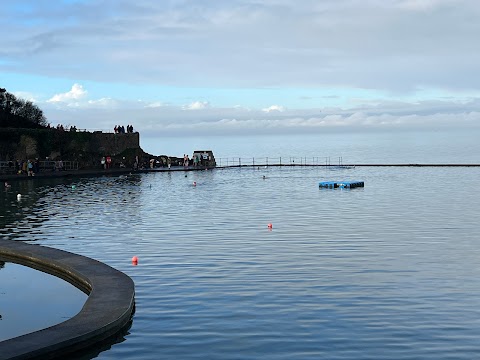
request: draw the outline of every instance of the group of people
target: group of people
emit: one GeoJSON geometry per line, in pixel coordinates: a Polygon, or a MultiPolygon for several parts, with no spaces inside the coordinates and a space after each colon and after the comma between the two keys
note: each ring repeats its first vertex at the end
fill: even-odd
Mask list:
{"type": "MultiPolygon", "coordinates": [[[[65,129],[63,125],[61,124],[57,124],[56,129],[59,130],[64,131],[65,129]]],[[[49,123],[47,127],[50,127],[50,125],[49,123]]]]}
{"type": "MultiPolygon", "coordinates": [[[[27,160],[23,160],[9,161],[8,166],[15,174],[20,175],[24,175],[33,176],[40,172],[40,162],[38,158],[34,160],[29,159],[27,160]]],[[[65,170],[63,160],[57,160],[55,161],[51,161],[50,164],[54,163],[53,165],[52,171],[61,171],[65,170]]],[[[47,168],[44,163],[42,168],[47,168]]]]}
{"type": "Polygon", "coordinates": [[[133,125],[127,125],[126,130],[125,132],[125,127],[122,125],[116,125],[114,128],[114,132],[115,134],[128,133],[133,133],[133,125]]]}
{"type": "MultiPolygon", "coordinates": [[[[51,128],[63,131],[66,131],[68,128],[68,126],[65,126],[61,124],[57,124],[57,126],[52,128],[50,124],[47,124],[47,129],[51,129],[51,128]]],[[[77,127],[75,125],[71,125],[69,131],[73,132],[77,132],[77,127]]]]}
{"type": "Polygon", "coordinates": [[[197,153],[194,153],[191,160],[187,154],[184,154],[183,161],[183,167],[187,167],[192,164],[195,168],[198,166],[202,166],[204,165],[206,160],[210,160],[210,156],[205,155],[201,155],[197,153]]]}
{"type": "Polygon", "coordinates": [[[40,167],[38,159],[34,160],[23,160],[22,161],[18,160],[13,163],[14,162],[9,162],[9,167],[14,167],[15,173],[19,175],[21,174],[25,174],[29,176],[34,176],[34,174],[39,172],[39,167],[40,167]]]}

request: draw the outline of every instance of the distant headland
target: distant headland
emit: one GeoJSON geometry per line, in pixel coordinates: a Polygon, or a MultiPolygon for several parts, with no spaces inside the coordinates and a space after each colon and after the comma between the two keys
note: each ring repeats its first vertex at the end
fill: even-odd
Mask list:
{"type": "Polygon", "coordinates": [[[194,154],[193,158],[165,155],[156,155],[148,154],[140,148],[140,133],[133,130],[133,126],[127,125],[127,131],[123,131],[124,127],[115,125],[115,132],[110,132],[79,130],[75,125],[67,128],[62,125],[50,126],[41,109],[29,101],[19,99],[0,87],[0,173],[9,175],[18,174],[28,175],[40,171],[58,171],[67,170],[72,171],[108,170],[121,169],[130,170],[151,169],[161,167],[167,168],[180,166],[185,167],[202,165],[209,168],[215,166],[215,160],[211,151],[194,154]]]}

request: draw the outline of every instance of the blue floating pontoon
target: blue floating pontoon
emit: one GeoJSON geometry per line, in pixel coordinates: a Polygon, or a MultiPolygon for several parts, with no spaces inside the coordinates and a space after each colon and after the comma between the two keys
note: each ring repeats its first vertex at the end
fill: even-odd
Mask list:
{"type": "Polygon", "coordinates": [[[333,188],[331,189],[340,188],[348,188],[350,189],[358,187],[364,187],[364,182],[362,181],[327,181],[325,182],[320,182],[319,185],[320,188],[333,188]]]}

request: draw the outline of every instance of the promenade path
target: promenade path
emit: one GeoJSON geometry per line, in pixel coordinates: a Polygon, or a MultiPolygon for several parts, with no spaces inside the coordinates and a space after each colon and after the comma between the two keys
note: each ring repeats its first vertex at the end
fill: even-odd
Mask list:
{"type": "MultiPolygon", "coordinates": [[[[28,176],[25,174],[0,174],[0,182],[9,182],[21,180],[33,180],[41,178],[60,178],[79,177],[102,176],[114,176],[144,173],[154,172],[183,171],[181,172],[190,171],[199,171],[206,170],[205,166],[196,168],[192,166],[187,167],[179,166],[172,166],[171,169],[166,168],[143,169],[133,170],[130,168],[98,169],[85,169],[61,171],[42,171],[37,173],[33,176],[28,176]]],[[[208,170],[213,168],[207,168],[208,170]]]]}

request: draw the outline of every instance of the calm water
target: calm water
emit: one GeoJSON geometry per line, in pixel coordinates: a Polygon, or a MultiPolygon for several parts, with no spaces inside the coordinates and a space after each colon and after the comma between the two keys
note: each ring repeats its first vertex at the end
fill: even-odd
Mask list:
{"type": "Polygon", "coordinates": [[[450,129],[449,131],[441,130],[418,132],[396,132],[352,133],[347,131],[343,133],[333,133],[302,135],[295,134],[270,136],[261,135],[248,137],[244,136],[176,137],[150,138],[148,134],[140,134],[141,145],[144,150],[152,154],[161,154],[174,155],[182,157],[184,153],[192,154],[194,150],[204,150],[213,149],[216,159],[222,159],[235,157],[250,158],[277,158],[281,157],[285,160],[291,157],[323,158],[330,158],[332,164],[342,157],[344,163],[364,163],[368,164],[385,163],[480,163],[479,146],[480,131],[476,128],[469,131],[450,129]]]}
{"type": "Polygon", "coordinates": [[[99,354],[98,359],[470,359],[480,355],[480,258],[478,213],[480,196],[476,189],[480,168],[360,168],[341,170],[296,167],[290,168],[232,169],[187,173],[160,173],[111,178],[72,179],[66,182],[18,182],[1,194],[2,223],[0,234],[6,238],[42,244],[88,256],[106,263],[128,274],[135,281],[137,308],[132,326],[124,341],[99,354]],[[319,180],[364,180],[366,187],[350,190],[318,189],[319,180]],[[137,267],[130,265],[134,254],[140,259],[137,267]],[[15,198],[18,192],[24,194],[20,205],[15,198]]]}
{"type": "Polygon", "coordinates": [[[86,300],[87,296],[72,285],[54,276],[17,264],[5,262],[0,258],[0,341],[45,328],[65,321],[77,314],[81,309],[86,300]]]}

